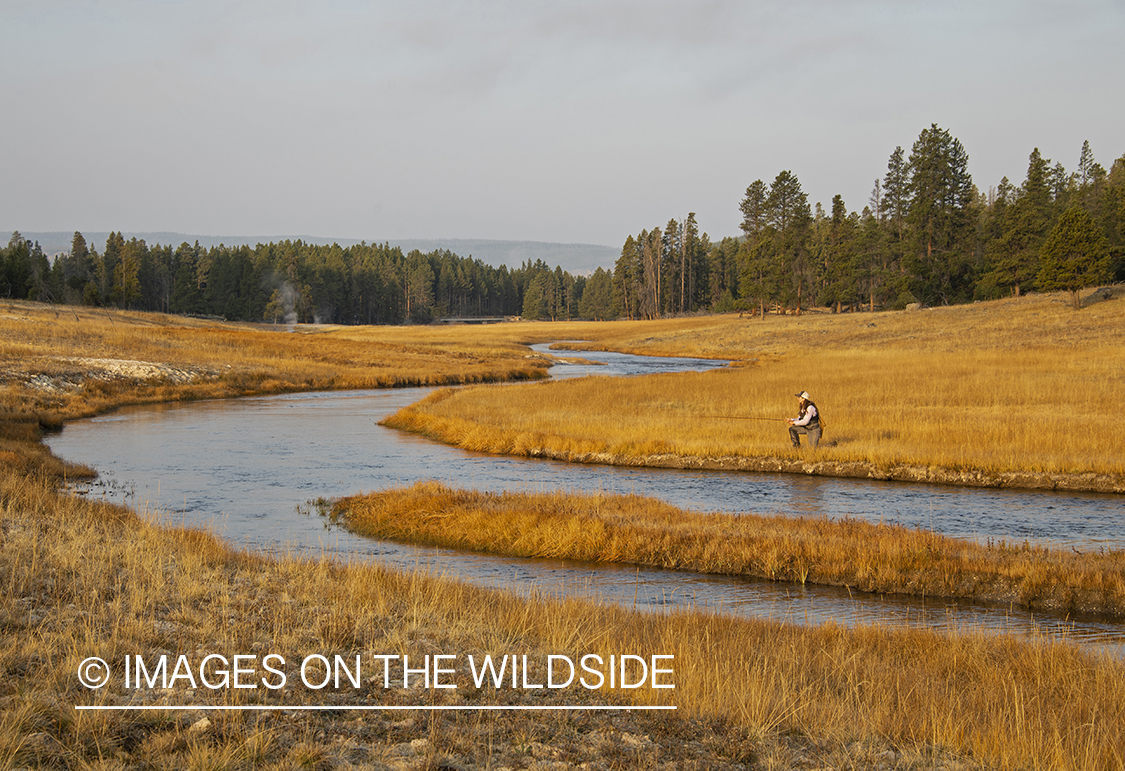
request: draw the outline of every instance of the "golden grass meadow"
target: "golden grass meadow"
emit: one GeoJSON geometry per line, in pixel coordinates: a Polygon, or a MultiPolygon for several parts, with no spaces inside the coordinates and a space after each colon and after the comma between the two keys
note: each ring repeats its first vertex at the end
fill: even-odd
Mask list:
{"type": "Polygon", "coordinates": [[[683,320],[662,332],[641,325],[590,345],[643,353],[733,358],[737,366],[703,373],[682,373],[611,381],[594,377],[515,387],[478,387],[439,392],[385,420],[387,425],[420,433],[469,450],[603,463],[744,469],[978,485],[1125,492],[1125,454],[1112,406],[1125,400],[1125,320],[1120,301],[1102,302],[1075,313],[1054,296],[1031,296],[1018,299],[905,313],[793,316],[749,321],[732,317],[683,320]],[[828,424],[820,448],[790,448],[784,418],[796,416],[794,393],[808,390],[828,424]]]}
{"type": "MultiPolygon", "coordinates": [[[[315,389],[539,379],[546,363],[522,345],[554,339],[585,339],[610,348],[735,358],[744,365],[715,375],[748,390],[715,404],[664,394],[675,409],[756,409],[782,418],[793,410],[791,392],[806,387],[824,409],[835,448],[874,465],[887,461],[859,453],[864,422],[849,416],[849,396],[809,354],[815,348],[840,364],[885,361],[887,379],[914,357],[914,374],[947,367],[959,351],[992,363],[959,403],[937,386],[949,373],[894,377],[870,412],[902,409],[916,423],[937,415],[941,404],[965,405],[959,420],[971,424],[970,402],[992,392],[996,372],[1026,368],[1023,390],[984,399],[988,416],[1033,396],[1045,415],[1060,409],[1057,434],[1086,430],[1079,415],[1115,402],[1122,392],[1121,307],[1116,300],[1070,312],[1065,299],[1050,296],[909,314],[815,315],[750,322],[732,317],[596,324],[507,324],[494,327],[298,328],[295,332],[143,314],[61,309],[27,303],[0,304],[0,583],[0,768],[592,768],[892,768],[1109,769],[1125,767],[1125,668],[1120,659],[1061,640],[873,628],[805,627],[688,612],[661,615],[552,596],[544,591],[506,592],[473,588],[448,577],[233,550],[208,534],[161,524],[156,517],[60,492],[61,477],[92,473],[54,458],[40,439],[67,421],[127,404],[315,389]],[[527,655],[535,683],[549,655],[661,654],[675,656],[675,689],[537,691],[469,684],[459,670],[456,689],[385,686],[378,677],[328,692],[297,684],[300,654],[338,655],[527,655]],[[75,674],[85,658],[234,656],[283,655],[287,688],[210,691],[180,679],[167,688],[81,687],[75,674]],[[676,712],[394,711],[402,706],[545,706],[564,701],[580,705],[676,705],[676,712]],[[206,711],[203,706],[275,706],[334,705],[339,711],[206,711]],[[192,709],[78,712],[78,704],[139,707],[186,703],[192,709]],[[779,392],[738,379],[780,369],[779,392]]],[[[1079,444],[1105,440],[1105,433],[1083,437],[1069,450],[1039,444],[991,461],[986,471],[1117,478],[1111,452],[1082,455],[1079,444]]],[[[626,501],[643,533],[646,509],[690,542],[722,519],[679,520],[648,501],[626,501]]],[[[971,558],[969,551],[924,534],[908,535],[934,561],[971,558]]],[[[700,444],[736,458],[748,427],[725,426],[700,444]]],[[[1025,582],[1043,555],[1011,553],[991,568],[1025,582]]],[[[911,448],[913,434],[904,425],[888,442],[920,463],[942,458],[938,445],[911,448]]],[[[1107,587],[1117,567],[1074,556],[1074,570],[1101,570],[1107,587]]],[[[800,528],[774,522],[779,559],[800,528]]],[[[785,457],[783,423],[779,433],[762,433],[772,456],[785,457]]],[[[517,500],[508,507],[515,518],[548,506],[517,500]]],[[[629,562],[639,549],[624,543],[606,555],[629,562]]],[[[516,384],[465,392],[517,392],[541,388],[516,384]]],[[[398,506],[419,491],[407,489],[387,496],[398,506]]],[[[559,428],[549,421],[536,430],[545,438],[559,428]]],[[[488,526],[501,538],[505,515],[488,526]]],[[[862,376],[838,374],[857,389],[862,376]]],[[[863,526],[849,535],[869,544],[863,526]]]]}

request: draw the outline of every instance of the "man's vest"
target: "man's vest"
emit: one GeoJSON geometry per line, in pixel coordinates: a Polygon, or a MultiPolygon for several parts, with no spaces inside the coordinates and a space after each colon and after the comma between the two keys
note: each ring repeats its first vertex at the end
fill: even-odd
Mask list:
{"type": "Polygon", "coordinates": [[[810,406],[816,408],[816,412],[811,418],[809,422],[806,426],[807,429],[818,428],[820,427],[820,415],[819,410],[814,403],[810,401],[801,413],[799,417],[804,417],[805,414],[810,406]]]}

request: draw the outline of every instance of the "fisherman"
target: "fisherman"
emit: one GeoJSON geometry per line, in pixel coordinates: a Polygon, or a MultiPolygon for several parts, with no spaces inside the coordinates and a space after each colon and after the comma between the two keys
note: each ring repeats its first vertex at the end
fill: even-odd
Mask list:
{"type": "Polygon", "coordinates": [[[806,390],[794,395],[799,399],[799,414],[797,418],[789,418],[788,421],[790,425],[789,432],[793,447],[800,447],[800,434],[808,435],[810,445],[814,448],[818,447],[821,436],[820,416],[817,407],[811,400],[806,390]]]}

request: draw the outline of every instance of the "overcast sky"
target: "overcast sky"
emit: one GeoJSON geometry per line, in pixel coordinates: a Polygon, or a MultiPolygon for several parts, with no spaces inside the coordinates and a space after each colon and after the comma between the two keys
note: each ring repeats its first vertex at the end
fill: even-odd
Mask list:
{"type": "Polygon", "coordinates": [[[1125,0],[927,2],[827,0],[772,2],[594,0],[590,2],[361,2],[281,0],[0,0],[0,227],[29,231],[118,230],[230,235],[298,234],[380,241],[402,238],[478,238],[621,244],[626,236],[693,212],[712,239],[738,234],[739,203],[749,183],[792,169],[813,203],[841,194],[850,210],[861,210],[896,145],[908,151],[920,132],[934,122],[962,140],[976,186],[985,191],[1006,176],[1020,183],[1033,147],[1073,171],[1084,139],[1107,169],[1125,150],[1125,0]]]}

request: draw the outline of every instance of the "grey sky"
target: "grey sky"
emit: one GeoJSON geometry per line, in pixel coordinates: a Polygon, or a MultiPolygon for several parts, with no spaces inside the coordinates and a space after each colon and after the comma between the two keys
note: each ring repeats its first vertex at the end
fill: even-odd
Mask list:
{"type": "Polygon", "coordinates": [[[1073,171],[1086,138],[1105,168],[1125,151],[1125,2],[1118,0],[924,2],[798,0],[787,2],[531,2],[343,2],[172,0],[0,0],[0,227],[30,231],[111,229],[245,235],[294,233],[370,240],[451,237],[621,244],[627,235],[693,212],[713,239],[738,233],[738,203],[749,183],[791,168],[814,203],[842,193],[849,210],[861,210],[896,144],[908,150],[922,129],[935,122],[963,141],[976,185],[985,191],[1005,176],[1021,182],[1033,146],[1073,171]]]}

